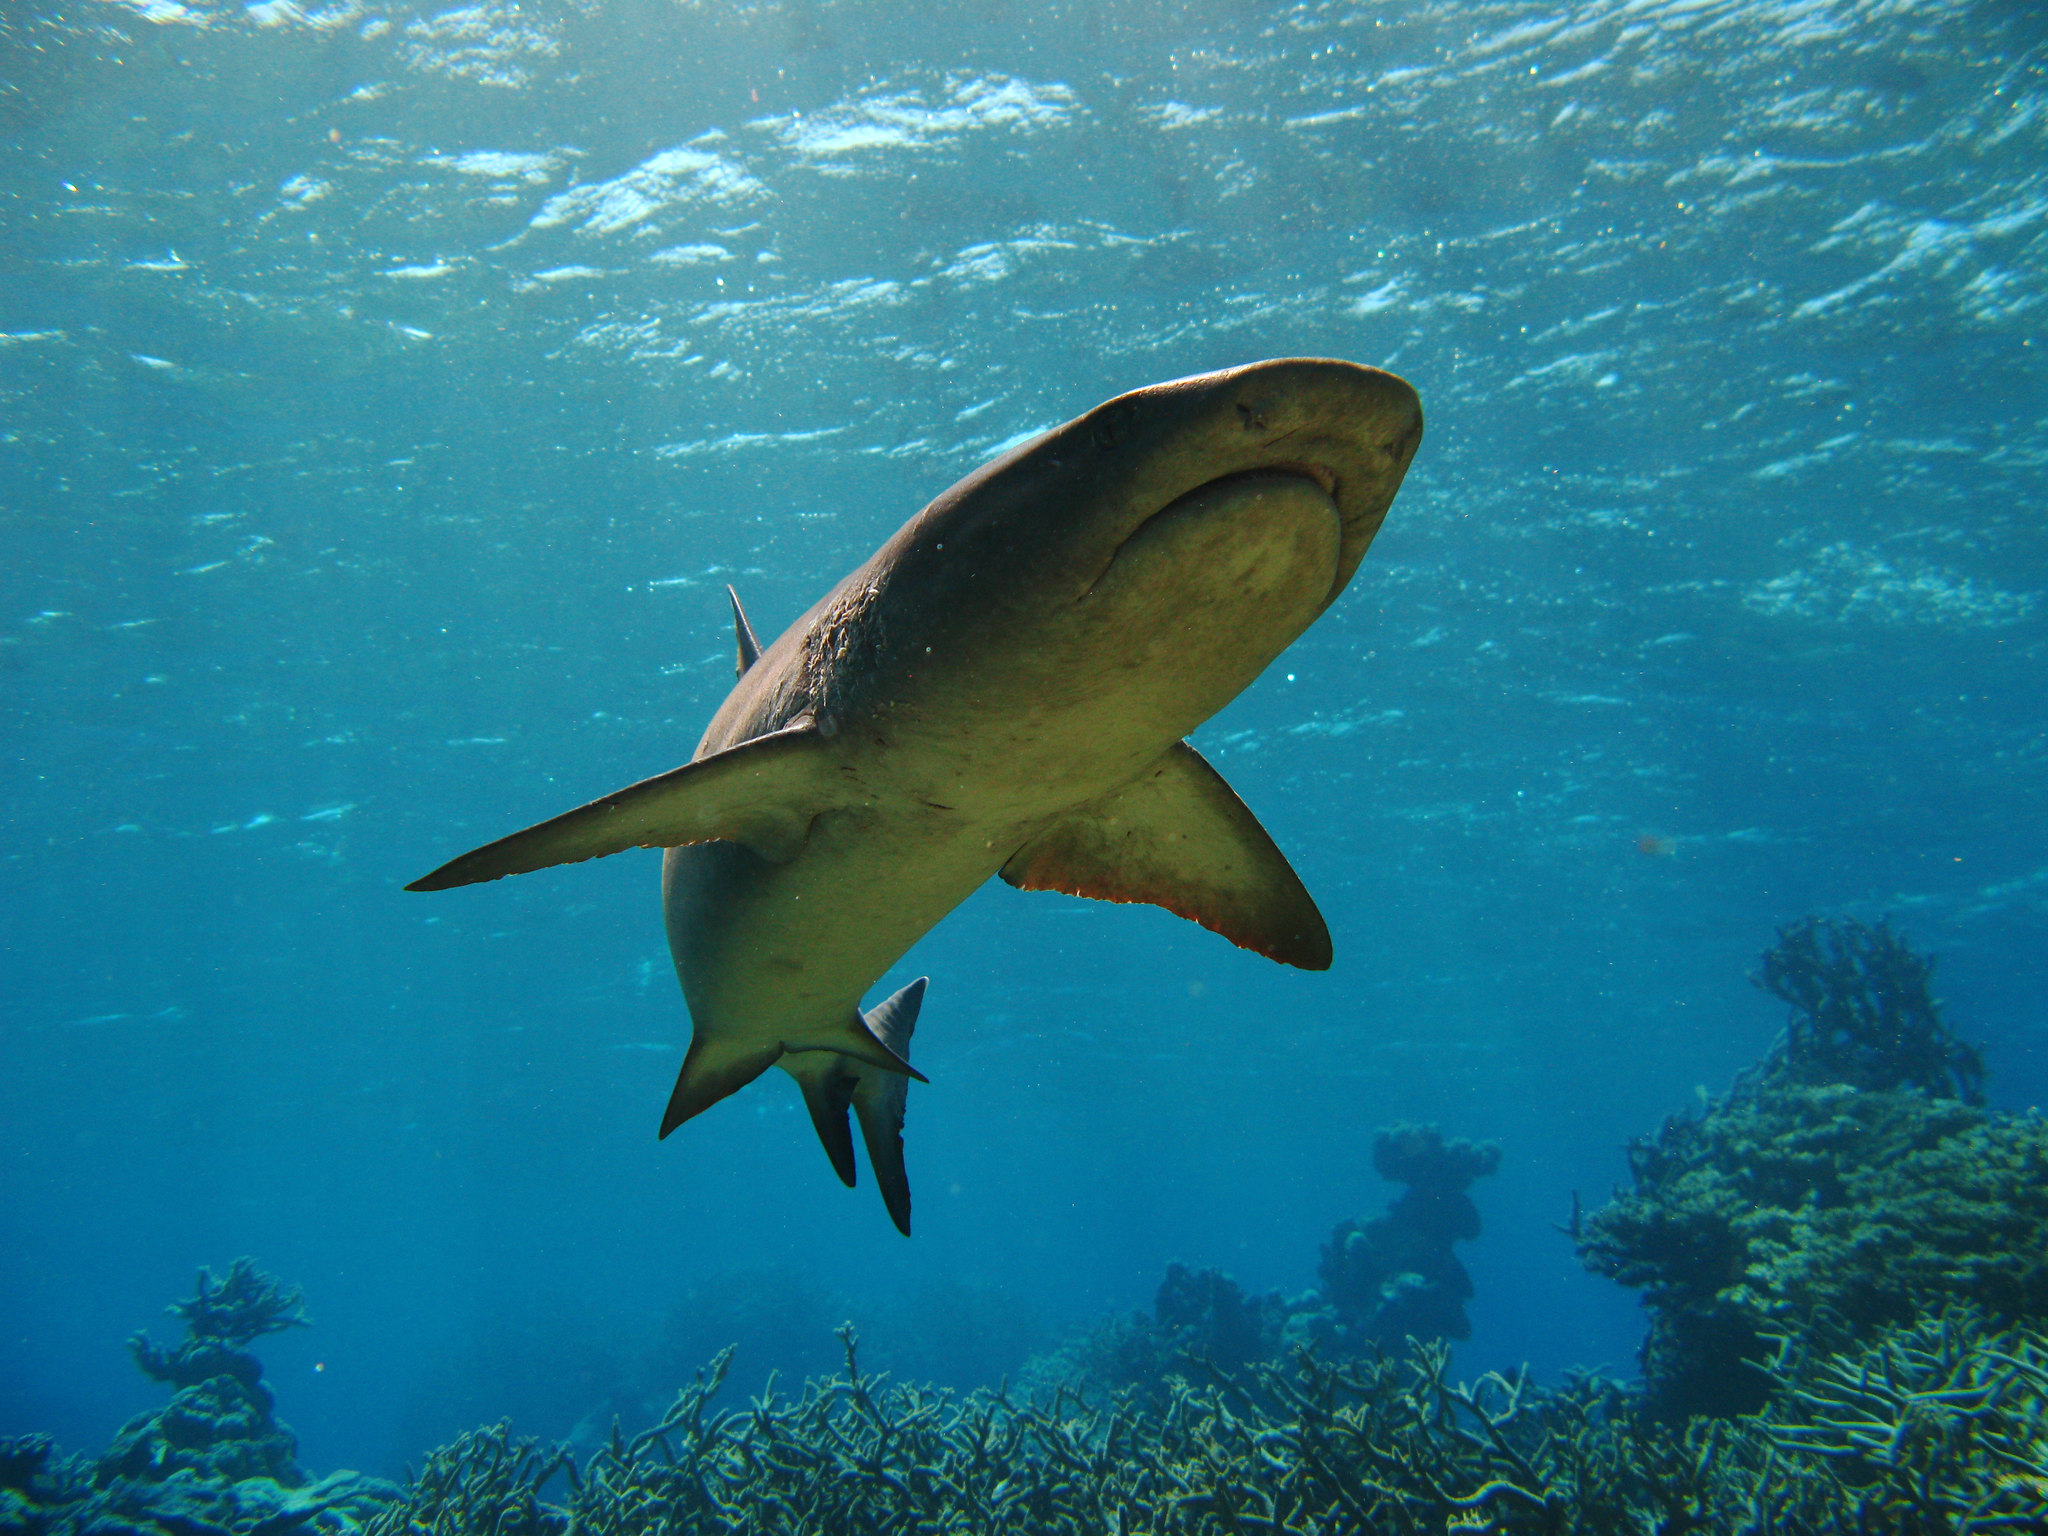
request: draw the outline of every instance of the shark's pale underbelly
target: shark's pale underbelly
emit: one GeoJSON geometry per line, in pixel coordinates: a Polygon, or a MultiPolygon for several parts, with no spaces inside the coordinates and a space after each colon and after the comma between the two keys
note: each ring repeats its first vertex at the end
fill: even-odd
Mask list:
{"type": "Polygon", "coordinates": [[[801,851],[787,863],[772,863],[739,844],[722,842],[671,849],[663,867],[671,953],[695,1027],[800,1049],[838,1038],[863,995],[917,940],[1000,868],[1024,837],[1015,821],[985,821],[921,808],[916,816],[857,810],[828,811],[816,819],[801,851]]]}

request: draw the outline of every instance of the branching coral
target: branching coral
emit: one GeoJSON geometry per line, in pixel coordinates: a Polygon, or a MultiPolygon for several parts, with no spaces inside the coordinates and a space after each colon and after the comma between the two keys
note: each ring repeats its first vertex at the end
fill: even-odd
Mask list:
{"type": "Polygon", "coordinates": [[[200,1269],[194,1295],[165,1309],[186,1321],[186,1337],[173,1350],[164,1350],[139,1331],[127,1344],[139,1368],[153,1379],[184,1388],[227,1373],[253,1388],[261,1377],[260,1363],[244,1351],[257,1337],[308,1325],[301,1291],[256,1268],[253,1259],[241,1257],[234,1260],[226,1277],[216,1281],[209,1269],[200,1269]]]}
{"type": "MultiPolygon", "coordinates": [[[[1966,1536],[1995,1531],[2048,1531],[2048,1338],[2021,1329],[1991,1334],[1972,1309],[1958,1308],[1895,1332],[1859,1356],[1824,1356],[1792,1371],[1782,1407],[1772,1413],[1765,1431],[1773,1444],[1822,1477],[1843,1529],[1966,1536]]],[[[1800,1342],[1789,1335],[1780,1341],[1786,1359],[1799,1356],[1800,1342]]]]}
{"type": "Polygon", "coordinates": [[[1766,1069],[1814,1083],[1841,1083],[1873,1091],[1912,1087],[1931,1095],[1980,1103],[1984,1066],[1979,1051],[1951,1034],[1930,991],[1934,960],[1918,954],[1882,920],[1874,927],[1852,920],[1830,920],[1809,916],[1779,931],[1779,943],[1763,955],[1751,983],[1786,1003],[1790,1011],[1785,1038],[1766,1061],[1766,1069]]]}
{"type": "MultiPolygon", "coordinates": [[[[1449,1385],[1442,1346],[1420,1346],[1412,1360],[1323,1365],[1304,1353],[1290,1370],[1262,1366],[1241,1383],[1222,1373],[1199,1385],[1177,1380],[1157,1413],[1123,1396],[1096,1405],[1063,1390],[1036,1404],[985,1391],[962,1398],[862,1375],[851,1330],[845,1331],[846,1372],[782,1401],[767,1393],[740,1412],[709,1413],[707,1403],[723,1376],[723,1357],[650,1431],[600,1451],[576,1475],[566,1508],[550,1511],[532,1500],[554,1463],[529,1444],[475,1435],[449,1449],[371,1536],[494,1530],[513,1536],[550,1536],[564,1529],[609,1536],[742,1529],[766,1533],[924,1531],[1049,1534],[1170,1532],[1566,1529],[1564,1515],[1587,1503],[1555,1427],[1531,1412],[1528,1384],[1491,1377],[1472,1387],[1449,1385]]],[[[1615,1520],[1584,1528],[1622,1531],[1626,1505],[1615,1502],[1615,1520]]],[[[1610,1456],[1586,1463],[1612,1471],[1628,1459],[1610,1456]]]]}

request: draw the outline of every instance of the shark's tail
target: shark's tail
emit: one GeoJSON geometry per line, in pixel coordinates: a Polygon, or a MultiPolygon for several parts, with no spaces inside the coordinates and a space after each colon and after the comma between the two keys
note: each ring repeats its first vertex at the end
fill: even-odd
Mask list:
{"type": "MultiPolygon", "coordinates": [[[[909,1078],[902,1071],[884,1070],[869,1060],[822,1048],[784,1056],[781,1063],[798,1080],[818,1136],[839,1178],[851,1188],[857,1179],[848,1112],[850,1108],[860,1123],[871,1166],[893,1222],[906,1237],[910,1232],[910,1194],[901,1139],[909,1078]]],[[[880,1042],[888,1054],[907,1067],[910,1041],[929,978],[918,978],[861,1016],[858,1027],[880,1042]]]]}
{"type": "MultiPolygon", "coordinates": [[[[910,1235],[910,1193],[905,1166],[902,1137],[909,1077],[864,1067],[852,1095],[852,1108],[861,1126],[870,1164],[892,1220],[903,1235],[910,1235]]],[[[929,978],[919,977],[863,1016],[870,1030],[901,1059],[908,1060],[910,1042],[929,978]]]]}

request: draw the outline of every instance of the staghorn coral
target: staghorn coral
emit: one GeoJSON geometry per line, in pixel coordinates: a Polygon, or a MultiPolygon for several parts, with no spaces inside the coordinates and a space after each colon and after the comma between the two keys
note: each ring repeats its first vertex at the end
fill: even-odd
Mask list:
{"type": "Polygon", "coordinates": [[[434,1456],[404,1501],[373,1524],[369,1536],[673,1536],[742,1530],[772,1535],[953,1531],[966,1536],[1207,1536],[1261,1531],[1347,1536],[1386,1532],[1818,1536],[1851,1529],[1947,1536],[2043,1528],[2048,1342],[2026,1333],[1995,1334],[1964,1312],[1847,1356],[1780,1351],[1765,1366],[1783,1386],[1769,1418],[1668,1424],[1615,1383],[1584,1377],[1545,1393],[1521,1377],[1452,1382],[1443,1344],[1418,1344],[1406,1357],[1323,1363],[1304,1350],[1289,1363],[1172,1382],[1156,1410],[1125,1393],[1094,1401],[1064,1389],[1030,1403],[984,1389],[963,1397],[863,1374],[852,1329],[841,1329],[845,1371],[781,1398],[770,1390],[738,1410],[712,1409],[731,1357],[722,1353],[651,1429],[628,1440],[620,1433],[581,1466],[499,1428],[465,1437],[434,1456]],[[541,1497],[559,1471],[563,1503],[541,1497]]]}
{"type": "Polygon", "coordinates": [[[1905,1536],[2048,1529],[2048,1338],[2020,1328],[1993,1333],[1976,1310],[1964,1305],[1889,1333],[1859,1355],[1824,1355],[1788,1367],[1802,1352],[1799,1339],[1784,1335],[1776,1367],[1787,1388],[1762,1427],[1770,1443],[1812,1473],[1843,1530],[1880,1530],[1905,1536]]]}

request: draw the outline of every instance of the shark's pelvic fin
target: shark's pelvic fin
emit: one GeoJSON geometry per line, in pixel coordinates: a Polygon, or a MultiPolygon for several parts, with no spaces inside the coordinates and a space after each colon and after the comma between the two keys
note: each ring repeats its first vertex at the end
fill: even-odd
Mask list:
{"type": "Polygon", "coordinates": [[[737,652],[736,676],[742,678],[759,658],[762,648],[745,614],[735,588],[729,583],[727,589],[733,612],[737,652]]]}
{"type": "Polygon", "coordinates": [[[782,1053],[778,1045],[746,1052],[707,1046],[702,1033],[692,1039],[661,1122],[658,1139],[665,1138],[678,1126],[750,1082],[771,1066],[782,1053]]]}
{"type": "Polygon", "coordinates": [[[1304,970],[1328,969],[1333,953],[1328,928],[1300,879],[1251,811],[1191,746],[1179,742],[1135,781],[1052,824],[1028,841],[1000,870],[1005,882],[1024,890],[1049,889],[1097,899],[1155,904],[1198,923],[1239,945],[1304,970]]]}
{"type": "MultiPolygon", "coordinates": [[[[856,1083],[850,1096],[854,1113],[858,1119],[876,1181],[893,1222],[904,1236],[910,1236],[910,1190],[905,1167],[902,1135],[909,1078],[901,1074],[863,1072],[856,1083]]],[[[910,1041],[929,979],[920,977],[864,1015],[869,1030],[908,1064],[910,1041]]]]}
{"type": "Polygon", "coordinates": [[[634,846],[669,847],[718,840],[741,842],[772,862],[786,862],[801,848],[813,818],[831,802],[833,782],[824,736],[808,724],[773,732],[638,783],[462,855],[405,887],[413,891],[434,891],[612,854],[634,846]]]}

